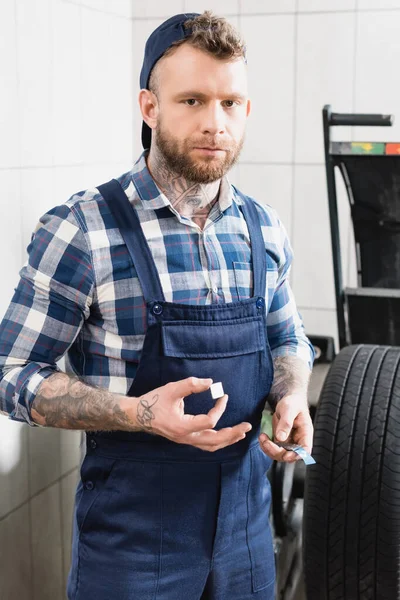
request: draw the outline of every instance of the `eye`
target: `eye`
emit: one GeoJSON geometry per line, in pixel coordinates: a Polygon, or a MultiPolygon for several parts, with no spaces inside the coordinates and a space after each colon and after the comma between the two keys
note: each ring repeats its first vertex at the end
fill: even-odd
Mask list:
{"type": "Polygon", "coordinates": [[[235,106],[239,106],[240,104],[240,102],[236,100],[225,100],[224,103],[227,109],[228,108],[233,108],[235,106]]]}
{"type": "Polygon", "coordinates": [[[198,102],[197,100],[192,98],[193,99],[188,99],[183,102],[187,103],[190,106],[195,106],[195,103],[198,102]]]}

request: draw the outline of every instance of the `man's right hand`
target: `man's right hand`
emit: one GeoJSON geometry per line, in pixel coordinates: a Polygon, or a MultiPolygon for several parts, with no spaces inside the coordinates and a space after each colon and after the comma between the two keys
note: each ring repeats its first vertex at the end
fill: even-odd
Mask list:
{"type": "MultiPolygon", "coordinates": [[[[206,451],[213,452],[235,443],[243,439],[252,427],[250,423],[243,422],[232,427],[223,428],[218,431],[214,429],[226,408],[228,399],[227,394],[217,400],[214,407],[206,414],[195,415],[185,414],[184,409],[184,398],[192,394],[206,391],[212,385],[212,379],[200,379],[193,376],[179,381],[169,383],[135,399],[135,407],[127,405],[124,409],[128,412],[135,410],[135,419],[138,426],[144,431],[162,436],[177,443],[190,445],[206,451]]],[[[131,397],[125,400],[133,400],[131,397]]]]}

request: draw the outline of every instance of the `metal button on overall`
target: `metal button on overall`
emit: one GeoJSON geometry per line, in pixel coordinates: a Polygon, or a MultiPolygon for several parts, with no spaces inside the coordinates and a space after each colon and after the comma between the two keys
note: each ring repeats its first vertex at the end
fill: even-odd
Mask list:
{"type": "Polygon", "coordinates": [[[152,311],[153,309],[153,314],[157,315],[161,315],[163,311],[163,309],[161,305],[157,303],[157,304],[154,305],[152,311]]]}

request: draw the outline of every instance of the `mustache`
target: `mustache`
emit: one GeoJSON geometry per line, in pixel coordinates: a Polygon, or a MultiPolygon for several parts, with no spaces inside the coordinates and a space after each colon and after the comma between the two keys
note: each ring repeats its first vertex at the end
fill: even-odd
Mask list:
{"type": "Polygon", "coordinates": [[[232,144],[228,144],[225,142],[212,142],[205,140],[203,140],[196,143],[192,143],[192,148],[208,148],[214,150],[219,149],[228,151],[235,147],[235,145],[231,143],[232,144]]]}

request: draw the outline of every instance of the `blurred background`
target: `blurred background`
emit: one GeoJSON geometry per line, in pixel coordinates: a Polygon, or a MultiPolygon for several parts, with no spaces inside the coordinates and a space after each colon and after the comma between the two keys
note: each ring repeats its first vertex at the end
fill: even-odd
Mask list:
{"type": "MultiPolygon", "coordinates": [[[[172,14],[210,9],[229,18],[247,39],[249,84],[254,109],[249,119],[245,146],[238,165],[232,169],[230,180],[246,193],[276,208],[289,233],[296,256],[291,276],[296,299],[308,333],[336,336],[335,303],[323,151],[321,108],[329,102],[335,112],[367,112],[392,113],[398,117],[394,127],[384,131],[385,141],[400,141],[400,79],[397,72],[400,61],[400,0],[168,0],[0,0],[0,254],[2,267],[0,317],[4,314],[18,279],[18,272],[26,258],[25,250],[39,217],[50,208],[67,200],[74,192],[98,185],[130,169],[141,152],[140,136],[141,120],[137,103],[138,83],[145,41],[153,29],[172,14]]],[[[11,422],[0,415],[0,600],[64,600],[70,553],[72,507],[81,454],[79,432],[38,429],[11,422]]],[[[345,284],[354,281],[354,255],[347,203],[342,184],[338,181],[345,284]]],[[[380,130],[335,129],[336,140],[380,141],[380,130]]]]}

